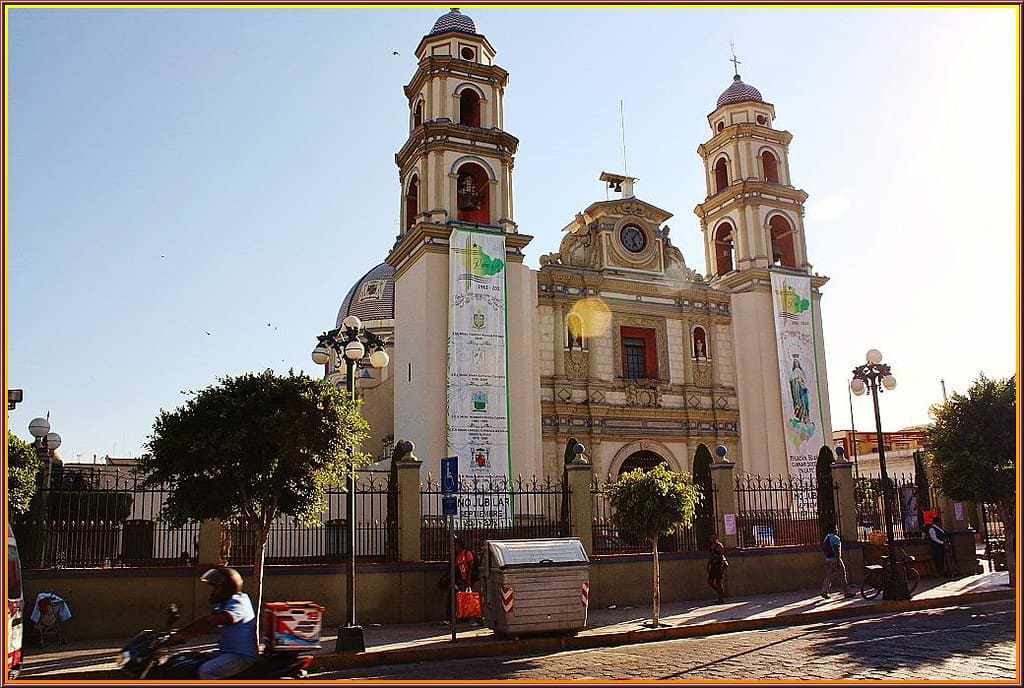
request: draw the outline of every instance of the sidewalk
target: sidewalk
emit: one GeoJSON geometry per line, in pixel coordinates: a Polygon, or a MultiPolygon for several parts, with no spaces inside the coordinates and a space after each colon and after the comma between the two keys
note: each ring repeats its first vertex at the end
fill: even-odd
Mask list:
{"type": "MultiPolygon", "coordinates": [[[[327,669],[429,660],[443,650],[445,657],[495,656],[615,645],[818,622],[850,616],[944,606],[997,599],[1012,599],[1014,592],[1008,585],[1005,571],[975,575],[949,581],[932,578],[923,579],[911,602],[864,601],[859,595],[847,599],[835,592],[826,601],[815,590],[727,599],[723,604],[705,601],[662,604],[662,628],[654,629],[644,625],[650,618],[650,606],[590,609],[587,628],[575,636],[544,636],[517,640],[497,638],[489,628],[460,623],[456,644],[451,644],[449,627],[443,622],[383,626],[374,624],[365,626],[366,652],[357,654],[334,654],[334,633],[324,634],[317,667],[327,669]]],[[[28,648],[21,678],[106,678],[116,669],[112,661],[122,643],[113,641],[69,644],[61,648],[28,648]]],[[[186,647],[211,648],[214,638],[186,647]]]]}

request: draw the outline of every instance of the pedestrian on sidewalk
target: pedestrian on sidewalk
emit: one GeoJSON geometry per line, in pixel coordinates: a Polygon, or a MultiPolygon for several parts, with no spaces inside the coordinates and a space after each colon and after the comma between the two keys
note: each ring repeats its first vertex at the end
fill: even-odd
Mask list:
{"type": "Polygon", "coordinates": [[[841,577],[844,596],[849,597],[849,584],[845,565],[842,560],[842,543],[837,533],[837,526],[832,526],[823,541],[822,548],[824,555],[824,579],[822,583],[821,596],[828,599],[833,579],[838,571],[841,577]]]}
{"type": "Polygon", "coordinates": [[[929,525],[927,530],[929,542],[931,549],[932,558],[937,574],[944,577],[947,575],[945,563],[946,555],[946,544],[948,537],[941,525],[941,517],[937,514],[929,525]]]}
{"type": "Polygon", "coordinates": [[[726,596],[725,581],[726,571],[729,565],[725,555],[725,549],[717,534],[711,534],[710,555],[707,565],[708,583],[718,594],[718,602],[723,603],[726,596]]]}

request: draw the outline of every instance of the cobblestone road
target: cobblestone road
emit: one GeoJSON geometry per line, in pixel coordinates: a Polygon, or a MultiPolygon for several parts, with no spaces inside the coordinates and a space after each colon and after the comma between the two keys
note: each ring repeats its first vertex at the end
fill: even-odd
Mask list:
{"type": "Polygon", "coordinates": [[[585,680],[634,679],[721,679],[744,680],[771,679],[879,679],[902,680],[921,679],[974,680],[1013,679],[1015,670],[1014,615],[1012,600],[988,604],[904,613],[883,618],[871,618],[764,631],[560,653],[545,656],[489,658],[390,666],[316,675],[311,678],[366,678],[391,680],[554,679],[585,680]]]}

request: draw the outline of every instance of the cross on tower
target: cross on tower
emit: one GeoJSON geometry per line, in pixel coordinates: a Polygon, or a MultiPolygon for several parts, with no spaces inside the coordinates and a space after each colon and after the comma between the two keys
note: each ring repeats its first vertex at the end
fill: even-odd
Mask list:
{"type": "Polygon", "coordinates": [[[730,60],[734,65],[734,73],[737,78],[738,76],[738,66],[741,62],[736,56],[733,42],[731,40],[730,45],[732,58],[730,60]]]}

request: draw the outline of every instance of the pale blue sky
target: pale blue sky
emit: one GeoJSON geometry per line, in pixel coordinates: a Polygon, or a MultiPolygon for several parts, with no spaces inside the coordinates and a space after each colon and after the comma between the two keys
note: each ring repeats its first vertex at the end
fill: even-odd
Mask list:
{"type": "MultiPolygon", "coordinates": [[[[12,429],[25,438],[29,419],[49,411],[66,460],[138,453],[158,410],[182,403],[181,390],[205,386],[222,373],[293,367],[320,374],[309,358],[315,335],[332,325],[340,302],[353,280],[384,258],[397,231],[398,185],[393,156],[407,136],[407,108],[402,89],[415,71],[414,47],[446,7],[408,9],[9,9],[8,385],[25,389],[25,402],[9,416],[12,429]]],[[[901,385],[882,399],[886,430],[927,421],[927,405],[941,399],[939,378],[961,390],[978,371],[1007,376],[1015,368],[1016,16],[1014,9],[803,9],[799,8],[495,9],[465,7],[510,73],[505,127],[522,141],[514,170],[519,230],[534,235],[527,262],[557,248],[561,228],[588,203],[605,198],[598,173],[621,168],[617,101],[624,98],[629,171],[640,178],[636,195],[676,214],[668,223],[689,265],[705,272],[699,225],[691,210],[706,194],[697,146],[709,137],[706,116],[732,77],[728,43],[735,40],[743,77],[776,106],[776,125],[795,134],[790,155],[793,183],[810,193],[806,226],[809,255],[816,271],[833,278],[824,289],[823,316],[834,427],[849,427],[846,377],[870,346],[882,349],[901,385]]],[[[869,400],[854,399],[858,429],[873,425],[869,400]]]]}

